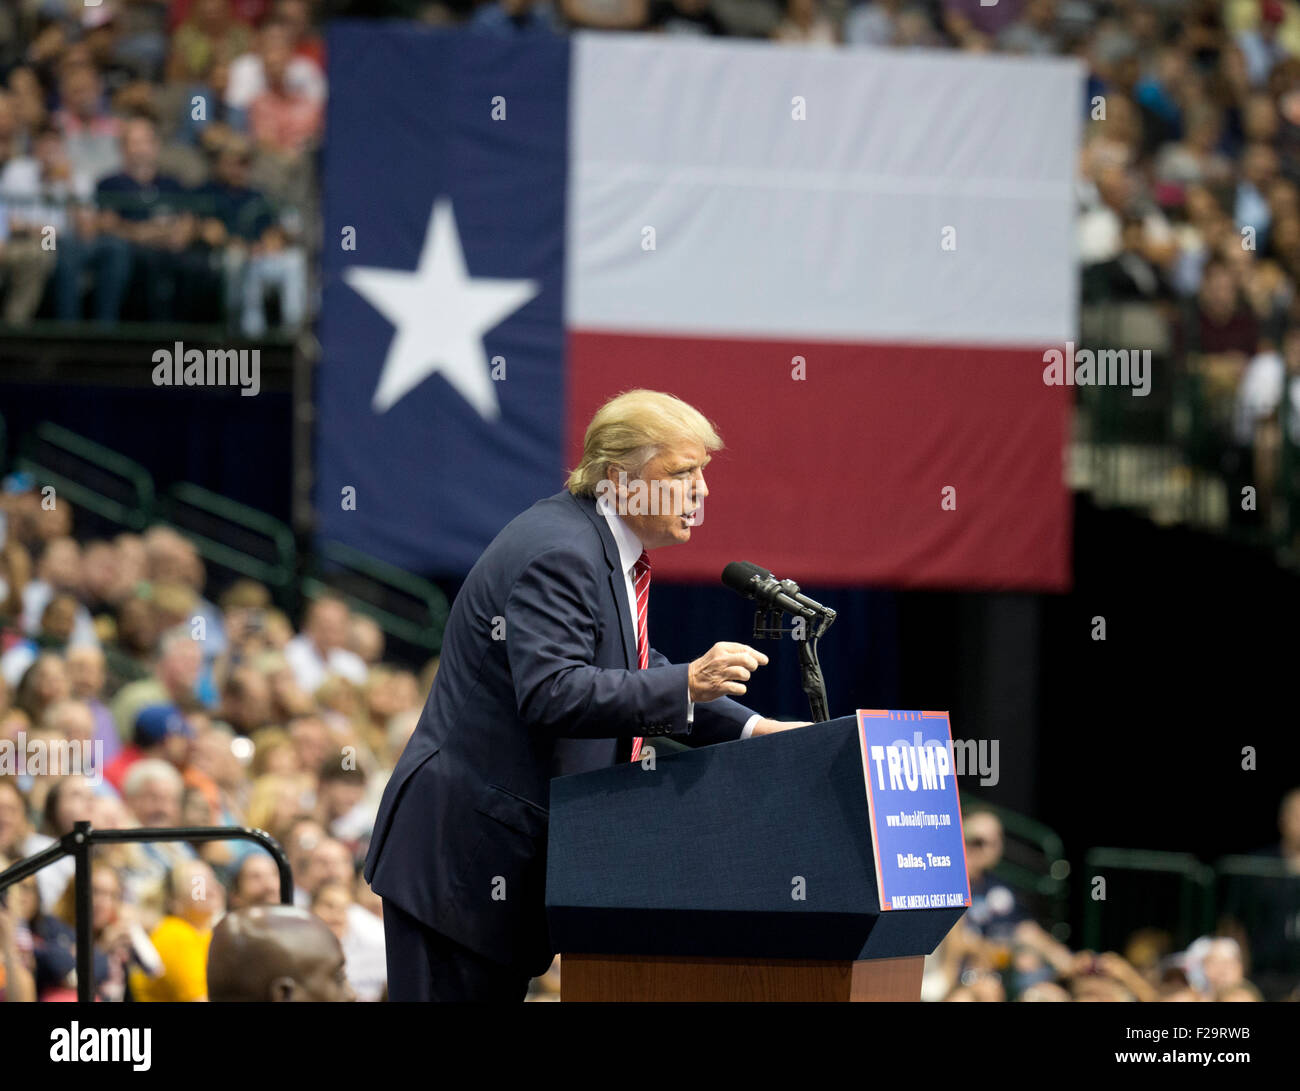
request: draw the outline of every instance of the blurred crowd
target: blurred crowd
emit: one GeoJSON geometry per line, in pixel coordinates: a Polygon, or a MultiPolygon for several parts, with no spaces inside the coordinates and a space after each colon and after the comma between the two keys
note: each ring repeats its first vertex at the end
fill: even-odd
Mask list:
{"type": "MultiPolygon", "coordinates": [[[[189,540],[165,525],[108,539],[77,540],[68,503],[43,508],[40,495],[11,478],[0,505],[0,869],[46,847],[83,819],[102,829],[234,825],[265,829],[285,847],[295,881],[294,900],[326,923],[342,945],[350,987],[361,1000],[379,1000],[386,985],[381,907],[359,875],[382,785],[414,726],[437,665],[433,660],[420,673],[385,662],[385,636],[375,623],[328,594],[308,604],[297,628],[258,582],[237,580],[211,601],[202,561],[189,540]]],[[[111,1000],[196,1000],[205,997],[204,964],[212,929],[225,910],[279,903],[279,875],[270,854],[248,841],[117,844],[96,848],[93,889],[97,996],[111,1000]]],[[[74,996],[72,861],[66,858],[9,889],[0,917],[0,960],[8,998],[66,999],[74,996]]]]}
{"type": "Polygon", "coordinates": [[[1184,949],[1176,949],[1170,929],[1153,926],[1140,928],[1129,935],[1122,951],[1071,950],[1037,920],[1016,893],[995,871],[1004,856],[1004,830],[993,812],[973,805],[962,818],[973,905],[926,962],[921,1000],[993,1002],[1256,1002],[1264,1000],[1300,1001],[1300,962],[1295,930],[1300,917],[1300,787],[1286,794],[1279,809],[1279,842],[1254,854],[1262,860],[1278,861],[1291,881],[1274,889],[1277,912],[1265,914],[1265,922],[1251,934],[1229,911],[1221,914],[1215,933],[1197,937],[1184,949]],[[1257,954],[1273,962],[1252,982],[1252,960],[1257,954]]]}
{"type": "Polygon", "coordinates": [[[15,0],[0,9],[0,318],[16,326],[36,319],[220,323],[250,338],[296,328],[309,313],[309,241],[315,237],[315,153],[321,136],[325,94],[324,49],[306,0],[65,0],[15,0]]]}

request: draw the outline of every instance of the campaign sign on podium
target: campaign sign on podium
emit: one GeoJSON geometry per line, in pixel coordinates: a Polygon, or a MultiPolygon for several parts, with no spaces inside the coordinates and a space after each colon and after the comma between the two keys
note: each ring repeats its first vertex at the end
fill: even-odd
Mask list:
{"type": "Polygon", "coordinates": [[[966,906],[971,904],[960,805],[954,765],[948,712],[889,710],[858,710],[859,735],[866,783],[881,911],[966,906]]]}

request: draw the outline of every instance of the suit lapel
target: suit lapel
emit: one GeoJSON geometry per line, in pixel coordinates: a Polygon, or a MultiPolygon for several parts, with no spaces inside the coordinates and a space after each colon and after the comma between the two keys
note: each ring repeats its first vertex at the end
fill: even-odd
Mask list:
{"type": "Polygon", "coordinates": [[[574,497],[566,491],[563,495],[568,496],[583,512],[594,526],[602,543],[605,558],[610,570],[609,581],[616,605],[616,612],[622,638],[627,669],[635,669],[638,659],[636,647],[636,635],[632,630],[626,580],[620,564],[617,546],[607,521],[597,508],[594,497],[574,497]]]}

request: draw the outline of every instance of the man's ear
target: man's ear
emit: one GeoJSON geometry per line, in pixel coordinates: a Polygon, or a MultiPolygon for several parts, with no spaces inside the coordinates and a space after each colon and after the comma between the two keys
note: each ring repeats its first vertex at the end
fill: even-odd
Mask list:
{"type": "Polygon", "coordinates": [[[618,511],[622,511],[626,503],[625,489],[621,492],[619,486],[619,476],[623,469],[610,463],[607,467],[605,478],[596,483],[595,496],[598,502],[606,503],[618,511]]]}
{"type": "Polygon", "coordinates": [[[299,998],[300,986],[292,977],[282,976],[273,980],[269,986],[269,995],[268,999],[272,1002],[293,1002],[299,998]]]}

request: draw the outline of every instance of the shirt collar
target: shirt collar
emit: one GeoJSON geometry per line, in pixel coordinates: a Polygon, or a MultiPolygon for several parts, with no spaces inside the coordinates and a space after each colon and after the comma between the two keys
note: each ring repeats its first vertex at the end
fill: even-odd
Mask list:
{"type": "Polygon", "coordinates": [[[626,573],[632,570],[644,549],[643,544],[633,531],[619,515],[607,498],[601,497],[597,502],[597,507],[609,525],[617,547],[622,570],[626,573]]]}

